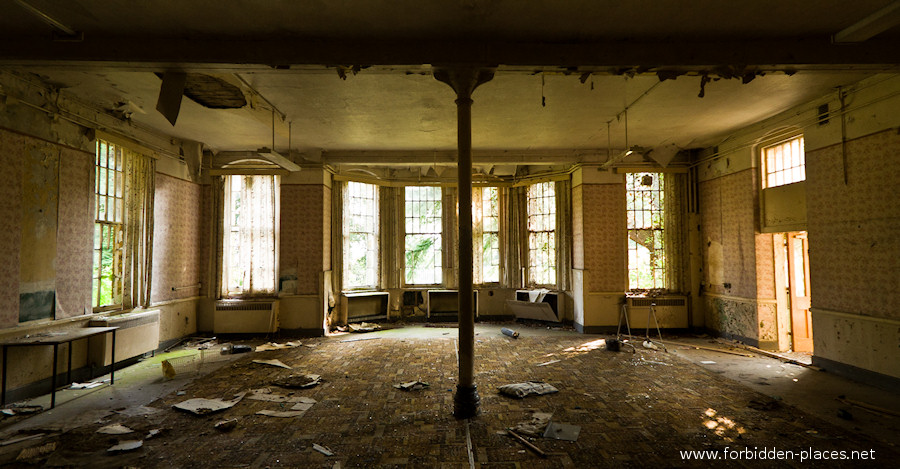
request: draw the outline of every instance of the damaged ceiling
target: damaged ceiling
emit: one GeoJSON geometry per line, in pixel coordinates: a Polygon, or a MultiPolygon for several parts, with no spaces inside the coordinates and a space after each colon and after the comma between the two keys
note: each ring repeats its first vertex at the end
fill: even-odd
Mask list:
{"type": "Polygon", "coordinates": [[[832,36],[897,3],[883,0],[839,1],[755,1],[737,5],[713,0],[685,3],[673,0],[535,2],[531,1],[387,2],[236,2],[225,8],[211,1],[151,3],[97,1],[0,0],[0,68],[41,80],[93,106],[176,138],[199,141],[213,151],[255,150],[265,146],[312,155],[367,151],[395,151],[427,155],[456,148],[456,112],[452,90],[432,77],[430,64],[469,61],[497,66],[496,78],[478,88],[473,97],[473,147],[485,151],[596,152],[633,146],[695,148],[715,145],[731,132],[876,73],[897,72],[899,28],[883,24],[861,44],[834,47],[832,36]],[[156,110],[163,73],[186,73],[183,101],[174,126],[156,110]],[[44,18],[21,6],[24,2],[44,13],[44,18]]]}

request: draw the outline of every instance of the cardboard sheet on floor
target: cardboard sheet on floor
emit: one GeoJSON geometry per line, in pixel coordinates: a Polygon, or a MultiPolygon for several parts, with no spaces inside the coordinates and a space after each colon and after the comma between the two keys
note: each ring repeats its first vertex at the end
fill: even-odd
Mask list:
{"type": "Polygon", "coordinates": [[[246,392],[238,394],[231,400],[197,398],[189,399],[180,403],[172,405],[177,409],[199,415],[203,415],[224,410],[232,407],[238,403],[245,396],[246,392]]]}
{"type": "Polygon", "coordinates": [[[548,303],[538,302],[539,303],[513,300],[506,300],[507,308],[515,315],[517,319],[528,319],[555,322],[558,322],[559,320],[548,303]]]}
{"type": "Polygon", "coordinates": [[[580,426],[562,423],[550,422],[545,431],[543,436],[546,438],[550,438],[568,441],[577,441],[581,428],[580,426]]]}

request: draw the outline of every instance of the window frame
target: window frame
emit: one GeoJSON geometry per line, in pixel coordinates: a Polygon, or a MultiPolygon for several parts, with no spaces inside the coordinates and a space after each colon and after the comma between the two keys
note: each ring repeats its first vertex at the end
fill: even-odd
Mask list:
{"type": "Polygon", "coordinates": [[[476,256],[481,262],[478,278],[474,279],[476,285],[496,286],[501,283],[503,260],[503,251],[500,247],[501,230],[500,225],[502,206],[501,188],[497,186],[481,186],[473,188],[473,193],[479,195],[480,199],[477,204],[473,203],[473,232],[480,235],[480,239],[473,239],[473,249],[477,249],[476,256]],[[497,264],[486,264],[484,248],[485,236],[494,235],[495,246],[489,249],[496,253],[497,264]],[[486,198],[485,194],[490,191],[496,192],[496,213],[485,215],[485,209],[486,201],[490,207],[490,197],[486,198]],[[489,281],[484,280],[485,267],[496,265],[497,279],[489,281]],[[485,218],[494,218],[494,230],[485,230],[485,218]]]}
{"type": "Polygon", "coordinates": [[[761,190],[783,186],[806,180],[805,159],[805,141],[803,133],[799,133],[786,138],[766,141],[759,148],[760,178],[761,190]],[[791,166],[787,167],[784,158],[784,148],[791,149],[790,162],[791,166]],[[785,182],[785,174],[790,175],[790,182],[785,182]],[[775,183],[771,184],[769,179],[774,179],[775,183]],[[769,151],[773,152],[770,159],[769,151]],[[800,178],[796,178],[799,172],[800,178]],[[779,158],[782,163],[779,165],[779,158]],[[775,169],[770,168],[775,165],[775,169]]]}
{"type": "Polygon", "coordinates": [[[277,297],[279,290],[279,270],[278,259],[280,245],[279,241],[280,197],[280,179],[278,175],[266,174],[249,175],[245,174],[230,174],[223,177],[228,178],[263,177],[272,177],[272,237],[273,241],[272,264],[273,273],[272,282],[272,292],[262,292],[242,289],[240,292],[232,291],[226,280],[232,279],[224,272],[230,265],[225,262],[224,256],[229,255],[224,246],[231,246],[225,241],[225,236],[233,234],[235,226],[240,231],[240,225],[235,225],[231,222],[226,223],[225,217],[234,218],[232,209],[234,189],[229,181],[223,181],[222,188],[223,193],[222,226],[222,256],[219,260],[222,267],[222,274],[219,280],[221,282],[218,294],[219,299],[233,299],[266,298],[277,297]],[[230,193],[226,196],[225,192],[230,188],[230,193]]]}
{"type": "Polygon", "coordinates": [[[444,194],[441,186],[415,185],[404,186],[403,197],[403,203],[402,272],[401,283],[404,288],[425,288],[443,285],[444,279],[444,252],[443,245],[444,239],[443,230],[444,226],[443,213],[445,209],[443,198],[444,194]],[[412,283],[408,281],[409,275],[407,263],[408,252],[413,252],[407,248],[410,236],[436,236],[434,243],[428,248],[432,253],[435,264],[431,267],[436,275],[436,282],[430,283],[412,283]],[[416,209],[410,210],[410,202],[415,203],[438,203],[437,214],[427,215],[432,221],[429,223],[436,224],[437,230],[426,231],[421,229],[423,225],[422,220],[421,208],[419,209],[420,215],[415,215],[416,209]],[[425,198],[420,197],[410,201],[410,189],[417,190],[421,196],[422,188],[432,193],[425,198]],[[410,229],[416,226],[421,228],[416,231],[410,229]],[[420,218],[418,223],[414,222],[415,218],[420,218]]]}
{"type": "Polygon", "coordinates": [[[342,230],[342,245],[341,252],[342,274],[342,291],[359,291],[376,290],[380,287],[379,269],[380,250],[379,229],[379,188],[377,184],[349,181],[345,184],[342,230]],[[367,242],[368,246],[366,253],[367,264],[366,271],[370,271],[373,275],[371,284],[359,285],[351,285],[348,281],[348,247],[349,239],[354,234],[365,234],[368,238],[367,242]],[[370,229],[366,231],[351,231],[349,218],[356,215],[371,218],[371,225],[365,227],[370,229]],[[352,213],[353,208],[362,206],[354,201],[355,199],[371,200],[372,211],[368,214],[356,214],[352,213]],[[364,189],[371,192],[371,198],[353,196],[355,185],[360,185],[364,189]],[[373,264],[370,269],[369,262],[373,264]]]}
{"type": "Polygon", "coordinates": [[[126,250],[125,239],[126,234],[125,213],[126,194],[125,179],[128,150],[120,145],[98,138],[95,143],[94,180],[95,210],[92,251],[92,277],[91,304],[94,313],[124,309],[124,270],[126,250]],[[112,303],[100,304],[100,300],[103,295],[103,250],[112,244],[109,274],[112,303]],[[109,207],[111,200],[114,207],[110,212],[109,207]],[[110,194],[110,181],[114,188],[110,194]],[[111,155],[113,160],[111,169],[110,162],[111,155]]]}
{"type": "Polygon", "coordinates": [[[666,200],[665,202],[666,181],[665,172],[630,172],[625,174],[626,204],[626,276],[628,291],[658,290],[667,288],[667,264],[665,238],[666,200]],[[652,282],[651,286],[641,285],[639,280],[633,285],[632,281],[634,272],[639,272],[640,267],[633,267],[633,260],[638,257],[637,247],[642,245],[632,238],[632,231],[651,231],[654,244],[654,250],[648,249],[650,256],[648,265],[652,282]],[[643,178],[649,176],[654,178],[650,186],[643,186],[642,182],[637,182],[637,178],[643,178]],[[662,260],[653,266],[654,254],[662,260]],[[641,227],[637,227],[638,212],[640,213],[641,227]],[[636,206],[638,193],[641,200],[640,207],[636,206]],[[634,186],[643,187],[651,187],[648,189],[635,189],[634,186]],[[655,203],[652,195],[657,196],[655,203]],[[653,207],[654,203],[658,205],[657,209],[653,207]],[[658,219],[654,220],[655,215],[658,219]]]}
{"type": "Polygon", "coordinates": [[[544,181],[528,185],[525,192],[525,222],[526,262],[526,287],[550,287],[554,288],[558,285],[557,256],[559,247],[558,242],[556,221],[557,203],[556,185],[554,181],[544,181]],[[550,282],[542,282],[535,277],[537,268],[535,251],[547,251],[545,258],[551,264],[547,270],[552,271],[549,278],[550,282]],[[547,234],[547,249],[540,249],[533,247],[538,244],[537,238],[538,234],[547,234]],[[540,187],[540,194],[532,195],[540,187]],[[540,212],[534,212],[533,208],[540,208],[540,212]],[[552,229],[546,229],[548,223],[552,225],[552,229]],[[531,229],[534,225],[538,229],[531,229]],[[551,193],[550,197],[546,193],[551,193]],[[536,202],[540,198],[540,203],[536,202]]]}

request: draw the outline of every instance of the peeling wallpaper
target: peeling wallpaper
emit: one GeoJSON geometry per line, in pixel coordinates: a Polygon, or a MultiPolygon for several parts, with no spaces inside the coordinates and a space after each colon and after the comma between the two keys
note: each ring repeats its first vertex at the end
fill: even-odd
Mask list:
{"type": "Polygon", "coordinates": [[[4,169],[4,183],[0,185],[0,197],[6,203],[0,204],[0,217],[3,221],[4,229],[0,230],[0,290],[0,327],[10,327],[18,324],[19,308],[19,266],[20,262],[22,185],[23,160],[21,156],[25,146],[25,137],[0,129],[0,162],[4,169]]]}
{"type": "Polygon", "coordinates": [[[211,288],[214,288],[215,282],[215,273],[211,272],[214,264],[211,264],[212,249],[216,238],[213,232],[215,218],[213,214],[214,209],[213,204],[213,186],[210,184],[205,184],[200,187],[201,195],[201,209],[199,226],[200,232],[200,257],[201,263],[199,267],[200,279],[202,284],[199,293],[200,296],[209,296],[211,288]]]}
{"type": "Polygon", "coordinates": [[[573,244],[572,248],[573,258],[573,269],[584,269],[584,250],[583,203],[583,186],[581,184],[572,188],[572,234],[573,244]]]}
{"type": "Polygon", "coordinates": [[[7,203],[0,205],[0,216],[4,221],[4,229],[0,231],[0,284],[4,287],[0,293],[0,327],[14,327],[19,321],[20,263],[30,261],[22,255],[22,199],[24,154],[31,149],[58,155],[58,181],[54,178],[56,186],[46,188],[58,196],[56,231],[57,242],[53,260],[55,271],[56,318],[65,318],[84,314],[86,308],[90,309],[92,237],[94,214],[93,190],[94,182],[93,169],[94,159],[93,154],[48,142],[43,140],[0,129],[0,162],[4,169],[4,184],[0,185],[0,199],[7,203]]]}
{"type": "Polygon", "coordinates": [[[623,292],[627,289],[626,276],[626,224],[625,207],[626,193],[624,184],[582,184],[583,198],[583,235],[584,269],[589,271],[588,284],[588,292],[623,292]]]}
{"type": "Polygon", "coordinates": [[[91,311],[93,228],[95,216],[94,185],[94,154],[62,147],[60,160],[57,261],[57,298],[58,302],[57,319],[81,315],[91,311]]]}
{"type": "MultiPolygon", "coordinates": [[[[743,171],[700,183],[699,194],[701,217],[701,238],[704,267],[703,279],[707,284],[707,290],[715,293],[746,298],[757,298],[756,273],[757,249],[755,217],[758,200],[756,196],[754,170],[743,171]],[[710,241],[722,244],[722,282],[732,284],[728,290],[721,285],[709,285],[711,278],[708,270],[710,241]]],[[[770,240],[772,235],[766,235],[770,240]]]]}
{"type": "Polygon", "coordinates": [[[325,196],[323,192],[327,187],[320,185],[290,185],[282,184],[281,188],[280,247],[279,266],[282,276],[286,274],[297,274],[297,294],[316,294],[318,290],[319,274],[323,269],[323,257],[326,253],[323,230],[325,208],[324,206],[325,196]]]}
{"type": "Polygon", "coordinates": [[[196,296],[200,293],[198,288],[190,288],[174,291],[173,287],[193,286],[201,282],[200,269],[202,251],[201,246],[201,186],[184,180],[157,173],[155,185],[153,257],[153,263],[151,300],[155,303],[196,296]]]}
{"type": "Polygon", "coordinates": [[[898,302],[900,286],[900,214],[897,191],[900,186],[900,174],[897,167],[900,160],[900,136],[896,128],[847,142],[846,151],[848,185],[844,184],[840,144],[809,152],[806,156],[808,192],[807,196],[809,229],[812,307],[896,319],[900,319],[900,306],[898,302]]]}

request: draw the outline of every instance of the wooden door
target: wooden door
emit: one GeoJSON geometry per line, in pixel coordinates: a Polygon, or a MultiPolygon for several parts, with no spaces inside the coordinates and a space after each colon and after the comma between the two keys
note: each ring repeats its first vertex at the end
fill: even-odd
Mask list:
{"type": "Polygon", "coordinates": [[[812,335],[812,324],[810,311],[809,265],[808,256],[808,240],[806,232],[793,232],[788,234],[789,293],[790,297],[793,350],[797,352],[813,352],[812,335]]]}

